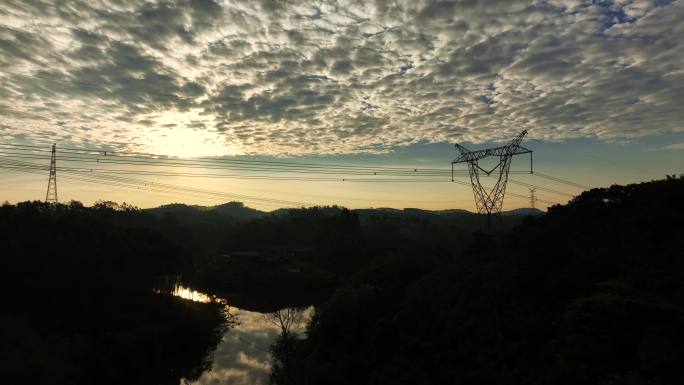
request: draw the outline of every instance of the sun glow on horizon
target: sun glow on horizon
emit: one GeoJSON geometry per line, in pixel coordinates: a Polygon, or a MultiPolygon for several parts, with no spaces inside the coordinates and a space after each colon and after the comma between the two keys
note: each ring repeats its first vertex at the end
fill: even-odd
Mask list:
{"type": "Polygon", "coordinates": [[[195,110],[186,112],[172,111],[153,118],[156,128],[147,130],[143,135],[146,151],[156,154],[187,158],[240,155],[242,152],[234,145],[227,142],[225,136],[215,130],[207,128],[212,125],[202,116],[195,110]]]}
{"type": "Polygon", "coordinates": [[[167,130],[154,132],[146,140],[148,151],[155,154],[174,156],[184,158],[193,158],[205,156],[218,156],[237,155],[240,153],[235,147],[224,142],[224,140],[212,132],[197,130],[189,128],[175,128],[167,130]]]}

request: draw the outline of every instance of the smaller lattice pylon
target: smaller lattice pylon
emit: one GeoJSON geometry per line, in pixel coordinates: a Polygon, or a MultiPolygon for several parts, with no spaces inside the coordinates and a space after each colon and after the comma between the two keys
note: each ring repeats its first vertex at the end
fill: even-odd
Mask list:
{"type": "Polygon", "coordinates": [[[49,178],[46,196],[45,203],[57,203],[58,201],[57,189],[56,168],[56,145],[53,143],[51,151],[51,160],[49,174],[49,178]]]}

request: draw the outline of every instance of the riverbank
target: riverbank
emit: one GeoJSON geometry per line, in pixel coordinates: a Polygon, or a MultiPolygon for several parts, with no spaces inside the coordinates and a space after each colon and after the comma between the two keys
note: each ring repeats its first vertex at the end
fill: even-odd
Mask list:
{"type": "Polygon", "coordinates": [[[155,277],[172,274],[180,270],[184,254],[162,236],[148,229],[119,226],[112,221],[112,217],[130,217],[138,214],[86,208],[79,205],[48,205],[38,202],[4,205],[0,208],[0,242],[3,246],[0,270],[6,273],[0,283],[0,290],[6,294],[0,312],[0,376],[6,383],[94,384],[115,385],[124,383],[135,385],[163,384],[177,385],[182,378],[195,379],[211,365],[211,353],[219,342],[228,324],[223,305],[215,303],[197,303],[154,293],[155,277]]]}

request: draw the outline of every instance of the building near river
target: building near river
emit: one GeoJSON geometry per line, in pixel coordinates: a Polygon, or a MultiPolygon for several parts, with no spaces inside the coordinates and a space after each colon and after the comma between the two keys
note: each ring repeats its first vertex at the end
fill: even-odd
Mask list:
{"type": "Polygon", "coordinates": [[[272,253],[268,253],[253,251],[236,251],[220,255],[218,259],[223,262],[237,263],[242,264],[270,264],[278,262],[282,260],[282,257],[272,253]]]}

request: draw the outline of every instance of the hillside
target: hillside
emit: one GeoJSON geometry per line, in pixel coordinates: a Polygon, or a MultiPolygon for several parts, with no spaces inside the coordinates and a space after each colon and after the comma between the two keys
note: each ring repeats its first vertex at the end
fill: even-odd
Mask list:
{"type": "MultiPolygon", "coordinates": [[[[160,217],[171,216],[181,219],[197,220],[210,218],[219,215],[223,217],[240,221],[262,218],[270,215],[277,216],[288,215],[292,210],[296,210],[300,208],[282,208],[267,212],[245,206],[242,202],[233,201],[219,205],[211,206],[188,205],[180,203],[170,204],[143,210],[160,217]]],[[[427,210],[415,208],[398,209],[394,208],[368,208],[354,210],[362,221],[380,217],[409,219],[438,220],[460,218],[471,216],[476,216],[476,214],[467,210],[458,209],[440,210],[427,210]]],[[[543,215],[544,211],[534,208],[521,208],[502,212],[501,216],[524,216],[531,215],[536,216],[543,215]]],[[[321,207],[322,212],[327,215],[338,215],[344,208],[340,206],[321,207]]]]}
{"type": "Polygon", "coordinates": [[[0,310],[0,373],[5,383],[48,384],[179,384],[182,378],[195,379],[212,363],[208,354],[218,343],[226,326],[225,310],[219,305],[190,303],[156,293],[161,277],[176,276],[187,263],[187,252],[147,224],[147,216],[129,206],[121,210],[112,209],[118,205],[102,204],[87,208],[74,201],[66,205],[52,205],[41,202],[25,202],[15,205],[0,205],[0,241],[3,245],[0,266],[3,276],[0,287],[7,295],[0,310]]]}
{"type": "Polygon", "coordinates": [[[454,257],[426,265],[419,254],[409,258],[399,256],[376,259],[363,267],[321,307],[309,325],[306,339],[290,341],[296,346],[286,351],[279,344],[279,359],[273,372],[278,384],[291,383],[329,384],[332,377],[336,384],[626,384],[683,384],[684,335],[684,257],[682,253],[684,177],[586,191],[566,205],[552,207],[544,217],[530,217],[501,239],[482,233],[476,234],[473,242],[454,257]]]}
{"type": "Polygon", "coordinates": [[[242,202],[229,202],[215,206],[209,206],[187,205],[179,203],[159,206],[159,207],[144,210],[157,216],[172,216],[177,218],[181,218],[189,220],[199,220],[211,218],[212,216],[219,215],[225,218],[231,218],[237,220],[246,220],[258,218],[268,215],[268,213],[245,206],[242,202]]]}
{"type": "Polygon", "coordinates": [[[183,276],[183,281],[194,288],[231,299],[231,306],[269,312],[286,306],[316,306],[317,311],[308,326],[306,338],[274,344],[273,383],[277,384],[562,384],[680,384],[684,376],[680,360],[684,352],[684,257],[682,253],[684,177],[586,191],[565,205],[552,206],[544,216],[524,209],[503,216],[495,231],[486,234],[484,217],[460,210],[380,209],[350,210],[337,206],[288,209],[265,213],[234,202],[214,207],[170,205],[148,210],[103,201],[89,208],[77,202],[57,206],[33,201],[0,208],[0,233],[5,249],[0,262],[8,273],[1,286],[14,294],[0,313],[7,348],[0,365],[3,377],[25,383],[29,372],[51,383],[92,383],[104,372],[108,383],[150,383],[178,383],[180,377],[195,378],[211,363],[211,354],[224,328],[220,308],[186,304],[153,294],[160,276],[183,276]],[[235,251],[262,257],[255,260],[225,257],[235,251]],[[139,340],[145,341],[144,347],[134,348],[139,340]],[[47,299],[37,306],[34,298],[47,299]]]}

